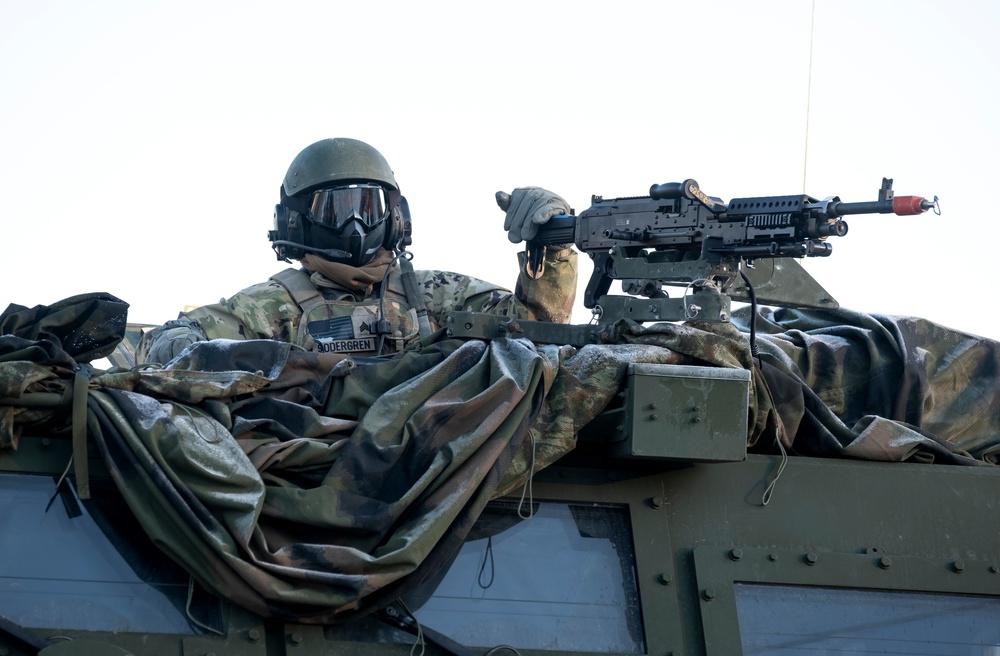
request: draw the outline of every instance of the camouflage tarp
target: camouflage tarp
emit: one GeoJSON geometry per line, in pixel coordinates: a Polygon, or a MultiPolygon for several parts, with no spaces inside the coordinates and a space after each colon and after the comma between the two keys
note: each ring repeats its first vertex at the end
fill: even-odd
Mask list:
{"type": "MultiPolygon", "coordinates": [[[[803,455],[852,457],[870,460],[940,462],[958,464],[997,464],[1000,442],[1000,342],[950,329],[922,318],[837,311],[772,310],[765,308],[756,321],[762,360],[770,394],[778,408],[779,428],[784,443],[803,455]]],[[[737,312],[733,322],[746,331],[749,325],[749,311],[737,312]]]]}
{"type": "MultiPolygon", "coordinates": [[[[618,391],[628,363],[695,364],[752,369],[748,440],[752,450],[774,452],[777,438],[794,454],[978,464],[992,462],[1000,437],[996,407],[1000,407],[1000,344],[917,320],[852,314],[781,312],[763,314],[759,323],[760,362],[750,356],[747,334],[728,324],[615,324],[616,343],[576,348],[533,345],[517,338],[486,342],[443,339],[391,360],[357,363],[337,355],[307,353],[272,340],[199,342],[166,369],[96,373],[90,381],[88,427],[127,502],[152,539],[210,590],[262,615],[328,623],[386,604],[430,577],[454,555],[488,499],[518,491],[533,464],[535,472],[574,448],[576,432],[600,412],[618,391]]],[[[58,336],[36,340],[14,336],[0,338],[0,436],[54,428],[69,421],[66,402],[25,415],[26,399],[37,393],[60,399],[75,380],[72,357],[62,351],[58,336]]]]}

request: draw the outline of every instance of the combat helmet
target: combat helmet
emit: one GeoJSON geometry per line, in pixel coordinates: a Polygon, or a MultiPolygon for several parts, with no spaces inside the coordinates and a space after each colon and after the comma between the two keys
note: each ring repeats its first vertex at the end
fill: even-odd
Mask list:
{"type": "Polygon", "coordinates": [[[359,266],[368,263],[380,248],[400,249],[404,236],[403,223],[400,207],[401,196],[391,168],[381,153],[366,143],[350,138],[329,138],[309,145],[294,158],[283,180],[280,191],[281,201],[275,212],[275,229],[268,234],[279,259],[300,258],[306,253],[314,253],[329,260],[359,266]]]}

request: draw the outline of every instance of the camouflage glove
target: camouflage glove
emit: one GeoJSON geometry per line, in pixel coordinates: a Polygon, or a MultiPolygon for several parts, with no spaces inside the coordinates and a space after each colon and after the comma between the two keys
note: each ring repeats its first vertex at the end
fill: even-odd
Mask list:
{"type": "Polygon", "coordinates": [[[144,337],[137,350],[137,363],[151,363],[166,364],[179,354],[190,345],[207,339],[203,332],[194,321],[186,319],[178,319],[167,322],[144,337]]]}
{"type": "Polygon", "coordinates": [[[569,214],[571,210],[569,204],[561,197],[554,193],[538,187],[524,187],[516,189],[511,193],[508,206],[504,208],[506,212],[504,228],[508,233],[508,239],[513,243],[531,240],[537,233],[539,225],[545,223],[553,216],[561,214],[569,214]]]}

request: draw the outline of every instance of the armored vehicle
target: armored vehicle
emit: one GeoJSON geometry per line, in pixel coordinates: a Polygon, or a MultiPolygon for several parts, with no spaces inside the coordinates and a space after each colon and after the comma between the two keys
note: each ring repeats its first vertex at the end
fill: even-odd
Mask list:
{"type": "MultiPolygon", "coordinates": [[[[760,270],[744,279],[752,305],[711,304],[714,320],[652,323],[621,318],[552,338],[553,327],[456,314],[452,331],[413,355],[361,363],[257,341],[196,344],[163,369],[138,369],[129,358],[143,326],[125,324],[125,304],[107,293],[76,297],[49,308],[12,306],[0,319],[0,654],[339,655],[549,653],[692,655],[839,653],[1000,654],[1000,532],[992,517],[998,505],[1000,432],[1000,343],[913,318],[866,315],[839,309],[830,300],[775,310],[756,307],[760,270]]],[[[655,274],[666,260],[617,249],[617,260],[639,258],[655,274]]],[[[632,290],[657,276],[625,274],[632,290]]],[[[765,278],[791,265],[775,258],[765,278]]],[[[655,311],[663,295],[653,291],[646,303],[655,311]]]]}

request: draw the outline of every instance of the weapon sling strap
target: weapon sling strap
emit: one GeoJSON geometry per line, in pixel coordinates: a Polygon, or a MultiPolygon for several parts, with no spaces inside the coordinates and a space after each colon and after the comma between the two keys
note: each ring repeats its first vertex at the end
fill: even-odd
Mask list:
{"type": "Polygon", "coordinates": [[[410,307],[414,309],[417,314],[419,334],[422,340],[426,340],[430,336],[431,331],[427,315],[428,313],[426,305],[416,283],[416,277],[411,263],[408,257],[404,254],[399,260],[403,285],[405,294],[410,307]]]}

